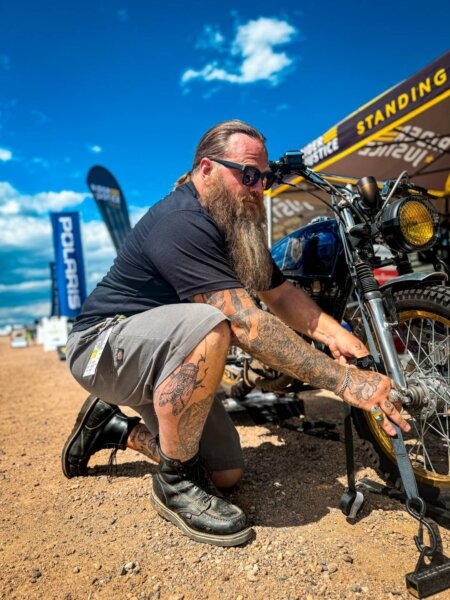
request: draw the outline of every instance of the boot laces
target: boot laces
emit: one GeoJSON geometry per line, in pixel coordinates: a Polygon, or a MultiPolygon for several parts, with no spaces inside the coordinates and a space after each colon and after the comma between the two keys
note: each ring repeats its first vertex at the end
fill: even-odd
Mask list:
{"type": "Polygon", "coordinates": [[[117,454],[118,448],[116,447],[117,448],[113,448],[109,457],[108,464],[108,468],[107,477],[108,483],[112,483],[112,481],[113,477],[117,476],[118,467],[117,466],[117,454]]]}
{"type": "Polygon", "coordinates": [[[194,484],[195,488],[201,492],[201,497],[202,501],[206,504],[210,502],[211,497],[220,495],[218,491],[215,487],[212,481],[208,472],[202,463],[198,461],[193,470],[193,476],[191,480],[194,484]]]}

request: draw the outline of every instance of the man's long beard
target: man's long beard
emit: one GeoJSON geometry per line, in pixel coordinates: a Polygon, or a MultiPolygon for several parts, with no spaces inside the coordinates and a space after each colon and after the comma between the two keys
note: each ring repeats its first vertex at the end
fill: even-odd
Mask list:
{"type": "Polygon", "coordinates": [[[266,223],[266,216],[263,201],[263,194],[249,191],[246,195],[235,195],[228,190],[218,177],[210,182],[201,199],[202,204],[208,211],[224,234],[232,268],[246,289],[251,292],[262,291],[268,289],[272,278],[273,264],[267,244],[266,223]],[[257,204],[248,201],[255,200],[257,204]]]}

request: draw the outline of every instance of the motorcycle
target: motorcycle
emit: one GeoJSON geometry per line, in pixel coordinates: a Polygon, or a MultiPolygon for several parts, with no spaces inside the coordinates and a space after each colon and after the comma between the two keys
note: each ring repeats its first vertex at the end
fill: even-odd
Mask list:
{"type": "MultiPolygon", "coordinates": [[[[437,259],[432,273],[413,272],[409,255],[430,249],[437,238],[439,216],[431,204],[427,191],[411,183],[405,171],[394,181],[386,181],[382,187],[373,177],[361,178],[356,185],[331,183],[329,175],[313,171],[304,164],[302,152],[288,152],[278,161],[271,163],[277,182],[294,186],[292,176],[299,176],[329,196],[334,217],[319,217],[280,240],[272,248],[273,258],[288,280],[306,291],[322,309],[351,330],[368,345],[376,370],[390,376],[400,389],[403,402],[402,414],[412,427],[404,439],[422,496],[435,502],[450,488],[450,290],[445,265],[437,259]],[[398,275],[380,286],[374,275],[374,270],[395,265],[398,275]],[[390,250],[389,256],[381,257],[377,251],[379,247],[390,250]]],[[[230,351],[222,382],[222,393],[236,404],[247,407],[269,395],[281,404],[287,396],[296,399],[299,391],[306,389],[303,383],[270,368],[234,346],[230,351]]],[[[401,487],[401,481],[390,438],[379,425],[372,414],[352,407],[352,419],[372,467],[391,485],[401,487]]]]}

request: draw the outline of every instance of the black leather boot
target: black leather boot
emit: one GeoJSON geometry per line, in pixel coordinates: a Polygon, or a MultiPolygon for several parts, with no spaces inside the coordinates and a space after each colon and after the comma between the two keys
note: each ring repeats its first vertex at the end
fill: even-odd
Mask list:
{"type": "Polygon", "coordinates": [[[253,530],[248,526],[246,516],[242,510],[222,497],[215,487],[206,469],[202,464],[198,455],[186,462],[172,460],[159,450],[161,459],[156,473],[153,477],[153,489],[151,495],[151,502],[155,509],[160,515],[174,524],[186,535],[196,541],[221,546],[235,546],[243,544],[252,537],[253,530]]]}
{"type": "Polygon", "coordinates": [[[117,406],[110,405],[91,395],[85,401],[77,417],[75,425],[64,446],[62,454],[62,469],[65,476],[69,478],[87,475],[87,465],[90,458],[94,453],[102,449],[118,449],[125,450],[129,433],[140,420],[138,416],[130,418],[123,414],[117,406]]]}

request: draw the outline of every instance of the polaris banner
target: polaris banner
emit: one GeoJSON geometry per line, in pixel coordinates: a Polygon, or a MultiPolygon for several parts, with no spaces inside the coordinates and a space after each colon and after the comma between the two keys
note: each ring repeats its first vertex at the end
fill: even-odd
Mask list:
{"type": "Polygon", "coordinates": [[[99,209],[117,252],[120,248],[131,229],[127,206],[124,196],[114,176],[106,169],[100,166],[95,166],[90,169],[87,178],[87,183],[99,209]]]}
{"type": "Polygon", "coordinates": [[[56,269],[56,276],[58,292],[60,316],[76,317],[86,297],[86,289],[83,257],[80,232],[79,215],[76,211],[75,212],[51,213],[56,269]]]}

